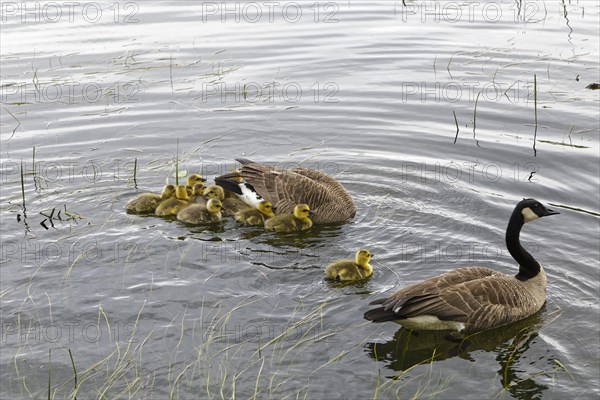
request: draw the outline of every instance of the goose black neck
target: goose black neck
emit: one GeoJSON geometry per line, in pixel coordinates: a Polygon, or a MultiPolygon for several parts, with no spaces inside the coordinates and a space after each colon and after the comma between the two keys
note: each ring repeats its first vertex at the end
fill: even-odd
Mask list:
{"type": "Polygon", "coordinates": [[[523,281],[535,277],[540,272],[541,268],[540,264],[536,261],[534,257],[521,246],[519,238],[520,232],[524,224],[524,218],[520,209],[515,209],[509,221],[506,233],[506,242],[507,248],[511,255],[519,264],[519,271],[515,278],[523,281]]]}

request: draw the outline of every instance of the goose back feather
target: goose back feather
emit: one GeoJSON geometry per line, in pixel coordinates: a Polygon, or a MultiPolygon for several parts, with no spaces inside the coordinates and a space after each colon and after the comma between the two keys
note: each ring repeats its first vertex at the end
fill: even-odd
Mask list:
{"type": "MultiPolygon", "coordinates": [[[[231,183],[221,183],[239,175],[243,177],[248,186],[262,198],[271,202],[279,213],[291,213],[296,205],[301,203],[308,204],[314,213],[313,222],[322,224],[344,222],[354,217],[357,210],[351,196],[341,184],[333,178],[319,171],[300,167],[289,169],[283,169],[258,163],[245,159],[237,159],[242,165],[239,173],[229,174],[216,178],[215,182],[230,189],[231,183]]],[[[238,194],[242,194],[238,188],[238,194]]]]}

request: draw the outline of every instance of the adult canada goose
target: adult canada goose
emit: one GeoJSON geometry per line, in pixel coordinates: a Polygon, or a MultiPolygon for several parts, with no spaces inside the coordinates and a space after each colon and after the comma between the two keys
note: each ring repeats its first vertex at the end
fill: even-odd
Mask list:
{"type": "Polygon", "coordinates": [[[280,213],[291,213],[296,204],[310,204],[311,208],[315,213],[313,222],[318,224],[344,222],[354,217],[356,208],[350,195],[341,184],[331,177],[319,171],[300,167],[289,169],[284,169],[256,163],[246,159],[237,159],[242,165],[239,175],[235,172],[215,178],[216,183],[237,194],[251,207],[255,207],[258,202],[263,199],[270,201],[280,213]],[[240,176],[245,179],[245,183],[235,182],[240,176]]]}
{"type": "Polygon", "coordinates": [[[511,215],[506,232],[506,245],[511,255],[519,263],[519,272],[515,276],[503,274],[492,269],[481,267],[466,267],[457,269],[409,286],[398,291],[390,297],[376,300],[371,303],[383,305],[365,313],[363,317],[374,322],[394,321],[409,329],[422,330],[442,330],[475,331],[492,329],[527,317],[538,311],[545,304],[546,290],[546,275],[544,269],[520,244],[519,235],[523,225],[538,218],[559,213],[547,208],[536,200],[529,198],[519,202],[511,215]]]}
{"type": "Polygon", "coordinates": [[[254,209],[250,208],[236,212],[234,216],[237,221],[252,225],[264,225],[264,221],[275,216],[272,205],[269,201],[263,200],[258,203],[257,208],[254,209]]]}
{"type": "Polygon", "coordinates": [[[182,222],[189,224],[196,224],[194,225],[218,222],[222,219],[221,211],[222,207],[221,201],[213,198],[207,201],[206,205],[200,204],[193,204],[180,210],[177,214],[177,219],[182,222]]]}
{"type": "Polygon", "coordinates": [[[366,249],[361,249],[355,253],[355,260],[337,260],[326,267],[325,272],[327,278],[340,281],[350,281],[361,280],[369,277],[372,275],[373,269],[369,263],[373,255],[366,249]]]}
{"type": "Polygon", "coordinates": [[[222,201],[223,211],[224,215],[229,216],[234,216],[237,211],[243,210],[248,208],[248,204],[247,204],[237,197],[227,197],[224,189],[219,185],[214,184],[208,187],[205,191],[204,197],[207,200],[211,198],[216,198],[222,201]]]}
{"type": "Polygon", "coordinates": [[[126,205],[126,211],[130,213],[137,213],[141,214],[148,213],[154,213],[156,209],[160,202],[174,196],[175,194],[175,185],[166,185],[160,195],[152,193],[145,193],[140,195],[136,198],[129,201],[126,205]]]}
{"type": "Polygon", "coordinates": [[[205,185],[201,182],[194,184],[192,188],[192,192],[190,195],[190,202],[193,203],[205,203],[204,195],[205,189],[205,185]]]}
{"type": "Polygon", "coordinates": [[[264,225],[267,230],[273,230],[277,232],[292,232],[305,230],[310,228],[313,223],[309,216],[314,214],[306,204],[298,204],[293,210],[293,214],[281,214],[266,220],[264,225]]]}
{"type": "Polygon", "coordinates": [[[190,204],[186,185],[180,185],[176,187],[176,196],[163,201],[157,206],[155,214],[158,216],[175,216],[182,209],[190,204]]]}

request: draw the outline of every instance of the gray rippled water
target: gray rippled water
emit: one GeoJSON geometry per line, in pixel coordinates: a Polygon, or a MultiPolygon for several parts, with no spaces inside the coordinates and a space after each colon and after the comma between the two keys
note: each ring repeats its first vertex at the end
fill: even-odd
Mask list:
{"type": "Polygon", "coordinates": [[[2,2],[1,83],[1,238],[0,285],[2,336],[0,351],[0,398],[35,398],[55,398],[371,398],[597,398],[599,394],[599,96],[585,86],[599,81],[599,4],[592,2],[515,2],[346,1],[340,2],[107,2],[70,4],[58,2],[2,2]],[[159,218],[126,215],[123,206],[132,197],[174,181],[177,141],[181,174],[198,172],[210,179],[235,167],[238,156],[288,166],[299,164],[336,176],[353,195],[359,211],[348,224],[318,227],[299,235],[277,235],[227,221],[207,228],[191,228],[159,218]],[[562,214],[527,225],[521,239],[547,270],[549,282],[545,309],[525,321],[455,342],[442,333],[410,334],[394,324],[372,325],[361,318],[370,300],[399,287],[463,265],[486,265],[511,274],[515,264],[504,246],[504,231],[512,208],[522,197],[533,197],[559,210],[562,214]],[[345,286],[324,282],[322,268],[336,258],[349,257],[362,246],[374,252],[375,275],[366,283],[345,286]]]}

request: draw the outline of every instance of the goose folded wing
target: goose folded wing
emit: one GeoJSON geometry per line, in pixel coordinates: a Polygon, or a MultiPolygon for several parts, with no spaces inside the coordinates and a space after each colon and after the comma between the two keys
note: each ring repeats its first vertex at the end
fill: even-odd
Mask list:
{"type": "Polygon", "coordinates": [[[381,303],[386,311],[393,312],[399,319],[428,315],[434,316],[442,320],[447,320],[470,323],[474,325],[486,325],[489,319],[504,323],[509,321],[515,317],[523,307],[523,298],[527,302],[527,297],[519,292],[519,288],[512,285],[505,279],[488,279],[482,278],[447,287],[437,292],[424,293],[420,295],[414,295],[394,296],[381,303]]]}

